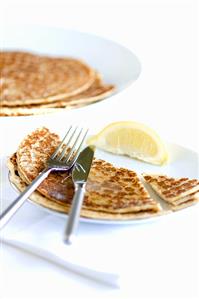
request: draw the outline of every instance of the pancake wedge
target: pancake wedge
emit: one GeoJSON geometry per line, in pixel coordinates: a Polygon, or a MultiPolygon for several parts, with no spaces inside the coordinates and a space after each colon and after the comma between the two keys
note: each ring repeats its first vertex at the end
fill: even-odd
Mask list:
{"type": "Polygon", "coordinates": [[[199,201],[199,180],[195,179],[183,178],[178,178],[178,179],[171,177],[163,175],[148,174],[144,173],[143,176],[145,180],[163,200],[170,204],[170,205],[174,211],[175,210],[189,206],[199,201]]]}
{"type": "MultiPolygon", "coordinates": [[[[118,168],[105,161],[95,159],[93,162],[86,187],[86,191],[81,215],[85,217],[104,219],[126,219],[143,218],[158,215],[162,212],[160,206],[156,201],[152,199],[137,175],[134,171],[123,168],[118,168]]],[[[10,178],[17,188],[21,190],[35,178],[43,168],[48,158],[54,151],[60,141],[58,135],[50,132],[47,128],[41,128],[28,135],[21,143],[16,153],[9,159],[8,164],[11,174],[10,178]]],[[[74,192],[74,188],[70,174],[61,172],[53,172],[41,183],[36,192],[31,197],[31,199],[41,205],[54,210],[64,212],[68,212],[71,204],[74,192]]]]}

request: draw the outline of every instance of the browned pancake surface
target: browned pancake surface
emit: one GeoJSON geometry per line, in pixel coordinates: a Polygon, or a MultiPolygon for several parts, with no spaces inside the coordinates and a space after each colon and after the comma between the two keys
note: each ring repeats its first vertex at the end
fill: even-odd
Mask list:
{"type": "Polygon", "coordinates": [[[44,169],[47,160],[54,151],[59,144],[60,140],[58,135],[50,132],[47,128],[40,128],[25,137],[19,146],[17,153],[17,162],[19,170],[21,174],[25,179],[28,184],[44,169]]]}
{"type": "Polygon", "coordinates": [[[77,104],[84,104],[94,102],[102,99],[106,97],[112,93],[114,89],[114,85],[107,85],[102,82],[100,77],[97,75],[93,83],[89,88],[82,92],[74,96],[69,97],[58,102],[46,104],[47,105],[43,105],[43,107],[51,107],[64,108],[68,106],[66,105],[77,104]]]}
{"type": "Polygon", "coordinates": [[[70,58],[57,58],[44,56],[34,55],[30,53],[20,52],[0,52],[0,59],[1,81],[1,105],[10,106],[30,104],[53,102],[75,94],[77,94],[86,89],[91,85],[95,77],[95,72],[88,66],[84,63],[78,60],[70,58]]]}
{"type": "MultiPolygon", "coordinates": [[[[86,186],[86,192],[83,207],[90,210],[111,213],[125,213],[147,211],[159,212],[160,206],[150,196],[142,184],[135,172],[124,168],[117,168],[105,161],[95,159],[92,165],[88,180],[86,186]]],[[[59,139],[57,135],[52,133],[46,128],[41,128],[30,134],[23,140],[18,149],[16,162],[19,175],[26,183],[30,183],[39,173],[44,167],[48,158],[55,149],[59,142],[59,139]]],[[[72,180],[70,175],[66,173],[54,173],[56,172],[50,174],[48,178],[38,187],[38,191],[47,198],[64,203],[70,204],[74,193],[72,180]]]]}
{"type": "MultiPolygon", "coordinates": [[[[137,212],[123,213],[109,213],[101,211],[96,211],[82,207],[81,212],[81,216],[83,217],[96,219],[117,220],[123,220],[140,219],[157,216],[162,214],[163,212],[159,212],[152,210],[141,211],[137,212]]],[[[71,205],[59,200],[54,200],[49,199],[36,190],[30,197],[31,201],[42,206],[51,210],[56,211],[60,213],[69,213],[71,205]]],[[[10,171],[10,180],[15,187],[20,191],[23,191],[27,186],[25,182],[20,178],[17,168],[16,157],[14,154],[8,161],[8,167],[10,171]]]]}
{"type": "Polygon", "coordinates": [[[103,84],[98,74],[91,86],[86,90],[78,94],[56,102],[42,104],[18,106],[7,107],[5,106],[0,108],[0,116],[18,116],[29,115],[44,114],[63,111],[63,107],[65,109],[72,109],[87,105],[96,102],[105,98],[112,93],[114,89],[114,85],[107,85],[103,84]]]}
{"type": "MultiPolygon", "coordinates": [[[[81,215],[85,217],[104,219],[131,219],[144,218],[157,215],[184,208],[193,204],[199,201],[199,181],[195,179],[191,179],[185,178],[177,179],[162,175],[155,175],[143,174],[144,178],[161,197],[169,203],[170,208],[163,210],[158,202],[151,197],[140,180],[136,172],[123,168],[118,168],[107,162],[99,159],[94,159],[86,186],[86,190],[81,215]]],[[[11,174],[11,181],[16,185],[19,190],[23,190],[40,172],[46,165],[47,160],[54,151],[60,142],[59,135],[50,132],[47,128],[40,128],[27,136],[21,143],[17,151],[9,160],[8,164],[11,174]]],[[[74,187],[70,173],[64,172],[52,172],[40,185],[37,190],[31,196],[31,200],[45,207],[61,212],[68,213],[74,193],[74,187]]]]}
{"type": "Polygon", "coordinates": [[[162,199],[169,203],[177,209],[177,206],[185,206],[193,203],[198,201],[199,199],[199,180],[195,179],[183,178],[175,178],[163,175],[143,174],[144,178],[158,194],[162,199]]]}
{"type": "MultiPolygon", "coordinates": [[[[39,191],[35,191],[30,197],[32,201],[40,205],[55,211],[66,213],[69,212],[74,191],[72,182],[71,177],[67,178],[67,175],[62,177],[58,174],[53,178],[51,173],[48,183],[46,179],[47,185],[43,188],[44,194],[47,186],[50,191],[50,196],[49,198],[43,194],[39,191]],[[55,186],[54,184],[49,184],[50,180],[52,182],[56,182],[56,188],[54,189],[51,187],[55,186]],[[57,177],[61,178],[58,180],[63,182],[57,186],[57,177]],[[65,193],[64,197],[60,198],[60,194],[64,194],[65,193]],[[67,199],[67,201],[63,201],[63,198],[67,199]]],[[[81,216],[90,218],[112,220],[117,220],[140,219],[147,218],[153,216],[157,216],[163,213],[159,210],[159,206],[154,207],[154,206],[150,209],[129,211],[121,213],[115,209],[113,213],[110,211],[98,209],[93,208],[83,204],[81,211],[81,216]]],[[[16,160],[16,155],[13,155],[8,162],[8,167],[10,171],[10,179],[12,183],[16,186],[18,190],[23,191],[27,185],[22,179],[19,175],[16,160]]]]}

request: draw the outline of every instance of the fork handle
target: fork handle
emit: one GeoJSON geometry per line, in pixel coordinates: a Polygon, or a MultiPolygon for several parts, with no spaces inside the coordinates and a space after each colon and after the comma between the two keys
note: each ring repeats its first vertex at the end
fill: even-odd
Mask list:
{"type": "Polygon", "coordinates": [[[77,184],[79,185],[75,186],[75,192],[72,203],[68,218],[67,225],[64,234],[64,242],[68,243],[66,244],[70,244],[72,243],[72,239],[74,238],[76,230],[78,225],[81,208],[84,197],[85,191],[85,184],[77,184]]]}
{"type": "Polygon", "coordinates": [[[47,168],[42,171],[20,195],[6,208],[0,216],[0,228],[1,230],[4,226],[12,217],[23,204],[26,200],[41,183],[48,175],[49,174],[51,170],[50,168],[47,168]]]}

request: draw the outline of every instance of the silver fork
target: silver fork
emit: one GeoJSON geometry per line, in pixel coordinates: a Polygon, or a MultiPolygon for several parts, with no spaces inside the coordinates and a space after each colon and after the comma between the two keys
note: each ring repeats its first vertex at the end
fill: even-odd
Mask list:
{"type": "Polygon", "coordinates": [[[41,183],[49,174],[52,171],[69,171],[74,165],[77,159],[83,143],[89,130],[85,131],[83,128],[79,129],[78,127],[74,128],[71,125],[66,134],[61,142],[54,152],[48,160],[45,168],[31,183],[6,209],[0,216],[0,230],[5,225],[23,204],[26,200],[41,183]],[[67,149],[71,148],[69,151],[66,156],[67,149]],[[66,144],[64,144],[66,138],[68,139],[66,144]]]}

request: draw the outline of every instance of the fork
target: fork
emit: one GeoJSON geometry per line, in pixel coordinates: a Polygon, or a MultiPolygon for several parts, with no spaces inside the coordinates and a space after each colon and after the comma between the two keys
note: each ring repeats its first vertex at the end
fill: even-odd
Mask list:
{"type": "Polygon", "coordinates": [[[55,171],[69,171],[74,165],[77,159],[83,143],[89,130],[84,130],[83,128],[79,129],[78,127],[74,128],[70,126],[66,134],[61,142],[54,152],[47,161],[47,165],[45,168],[31,183],[6,209],[0,216],[0,229],[4,227],[4,226],[12,217],[23,204],[26,200],[49,174],[50,172],[55,171]],[[64,143],[67,137],[67,142],[65,145],[64,143]],[[66,156],[67,149],[71,149],[68,152],[66,156]]]}

